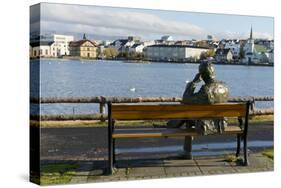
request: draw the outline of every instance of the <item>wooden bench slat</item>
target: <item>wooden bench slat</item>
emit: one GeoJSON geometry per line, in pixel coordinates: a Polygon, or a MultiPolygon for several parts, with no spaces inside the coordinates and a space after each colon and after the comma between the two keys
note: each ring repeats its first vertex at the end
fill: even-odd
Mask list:
{"type": "Polygon", "coordinates": [[[168,104],[160,104],[154,105],[156,104],[146,105],[138,105],[116,104],[112,105],[112,118],[118,120],[152,120],[160,119],[158,120],[171,119],[198,119],[202,118],[206,119],[211,118],[234,117],[241,117],[245,116],[246,110],[246,104],[236,104],[228,103],[226,104],[200,105],[190,105],[168,104]]]}
{"type": "MultiPolygon", "coordinates": [[[[196,131],[195,129],[164,129],[158,130],[157,128],[153,130],[154,129],[143,129],[145,130],[140,129],[136,129],[132,128],[133,129],[116,129],[113,134],[112,137],[115,138],[137,138],[156,137],[170,137],[189,136],[200,136],[196,131]]],[[[240,127],[236,126],[228,126],[222,134],[238,134],[243,133],[243,131],[240,127]]]]}

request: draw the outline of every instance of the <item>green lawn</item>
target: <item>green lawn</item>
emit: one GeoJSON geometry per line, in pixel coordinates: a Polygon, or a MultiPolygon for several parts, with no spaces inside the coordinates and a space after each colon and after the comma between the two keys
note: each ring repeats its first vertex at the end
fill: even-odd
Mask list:
{"type": "Polygon", "coordinates": [[[272,149],[268,149],[263,152],[262,153],[263,155],[268,157],[269,158],[273,160],[274,158],[274,150],[272,149]]]}
{"type": "Polygon", "coordinates": [[[265,46],[261,45],[255,45],[255,50],[258,52],[264,52],[264,53],[268,51],[268,50],[265,46]]]}
{"type": "MultiPolygon", "coordinates": [[[[96,121],[87,121],[89,120],[84,121],[80,120],[74,120],[76,121],[69,120],[71,121],[42,121],[40,122],[40,127],[44,128],[45,127],[53,127],[51,128],[60,127],[98,127],[107,126],[107,122],[103,122],[95,120],[96,121]]],[[[138,125],[147,126],[155,125],[156,126],[166,125],[166,121],[118,121],[117,120],[116,125],[134,126],[138,125]]],[[[260,116],[250,117],[249,122],[252,123],[262,122],[269,121],[273,121],[275,116],[271,115],[262,115],[264,116],[260,116]]],[[[38,126],[39,124],[39,123],[35,121],[31,121],[31,126],[38,126]]],[[[229,123],[235,123],[238,121],[233,119],[229,119],[229,123]]]]}
{"type": "Polygon", "coordinates": [[[47,165],[43,165],[41,168],[41,172],[40,183],[41,185],[60,184],[64,184],[69,183],[73,175],[74,177],[75,173],[75,169],[76,169],[80,166],[76,164],[49,164],[47,165]]]}

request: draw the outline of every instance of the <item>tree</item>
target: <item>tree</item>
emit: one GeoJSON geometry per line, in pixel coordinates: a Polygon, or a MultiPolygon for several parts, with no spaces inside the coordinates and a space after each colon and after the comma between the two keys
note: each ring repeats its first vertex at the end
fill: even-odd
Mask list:
{"type": "Polygon", "coordinates": [[[241,46],[239,54],[240,59],[244,59],[245,57],[245,52],[243,48],[241,46]]]}
{"type": "Polygon", "coordinates": [[[200,55],[200,60],[204,60],[207,59],[208,55],[207,57],[207,52],[202,52],[200,55]]]}
{"type": "Polygon", "coordinates": [[[118,55],[118,51],[114,48],[105,48],[103,52],[104,56],[107,58],[113,58],[117,56],[118,55]]]}
{"type": "Polygon", "coordinates": [[[214,49],[211,49],[207,51],[207,57],[214,57],[215,56],[215,52],[214,49]]]}

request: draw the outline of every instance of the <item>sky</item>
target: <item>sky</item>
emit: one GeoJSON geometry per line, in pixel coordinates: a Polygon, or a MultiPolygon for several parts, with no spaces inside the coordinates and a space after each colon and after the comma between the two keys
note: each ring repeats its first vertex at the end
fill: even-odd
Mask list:
{"type": "Polygon", "coordinates": [[[31,31],[35,31],[41,25],[41,33],[46,33],[51,32],[59,34],[72,34],[82,37],[83,33],[93,37],[103,38],[104,40],[130,36],[139,36],[144,40],[160,39],[164,35],[171,35],[174,40],[202,39],[206,39],[207,35],[211,35],[216,39],[245,39],[249,38],[250,29],[252,25],[254,38],[260,38],[273,39],[274,21],[273,17],[249,16],[245,16],[221,14],[215,14],[175,11],[122,8],[95,6],[90,6],[62,4],[41,3],[40,12],[37,6],[31,7],[30,26],[31,31]]]}

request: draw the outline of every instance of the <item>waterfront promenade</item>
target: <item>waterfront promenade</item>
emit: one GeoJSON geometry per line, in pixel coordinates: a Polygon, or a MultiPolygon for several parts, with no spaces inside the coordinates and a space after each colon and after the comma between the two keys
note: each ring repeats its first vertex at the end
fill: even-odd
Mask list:
{"type": "Polygon", "coordinates": [[[136,139],[134,143],[124,140],[117,142],[117,169],[112,176],[105,175],[105,170],[107,166],[107,158],[106,127],[102,126],[93,127],[51,128],[41,128],[41,145],[43,146],[41,152],[41,161],[42,167],[52,164],[65,164],[76,165],[75,174],[69,179],[70,183],[102,182],[106,181],[129,180],[160,178],[187,176],[196,176],[218,174],[238,173],[272,171],[274,168],[273,160],[262,154],[263,151],[273,147],[273,121],[261,122],[250,123],[249,132],[249,155],[250,165],[246,167],[241,165],[240,160],[234,161],[229,160],[229,156],[232,156],[235,152],[235,148],[231,148],[231,144],[226,145],[222,144],[235,142],[235,136],[232,138],[218,135],[205,137],[199,137],[194,140],[194,156],[193,160],[179,159],[180,152],[170,148],[181,147],[183,142],[182,138],[157,139],[153,138],[149,140],[143,139],[136,139]],[[136,148],[137,143],[138,149],[147,148],[163,148],[163,146],[171,146],[160,152],[145,150],[136,152],[132,149],[136,148]],[[218,147],[212,148],[212,143],[216,143],[218,147]]]}

